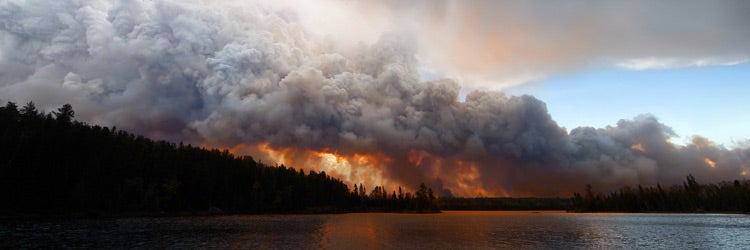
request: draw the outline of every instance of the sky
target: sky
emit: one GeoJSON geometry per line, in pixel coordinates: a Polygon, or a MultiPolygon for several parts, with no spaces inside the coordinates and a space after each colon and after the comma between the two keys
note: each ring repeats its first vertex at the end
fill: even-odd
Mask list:
{"type": "Polygon", "coordinates": [[[551,115],[562,126],[569,128],[584,126],[603,127],[613,125],[620,119],[650,112],[678,133],[675,142],[685,144],[694,135],[702,135],[728,147],[735,147],[750,138],[750,130],[745,129],[750,126],[750,102],[746,97],[746,93],[750,93],[750,63],[743,63],[729,66],[695,66],[667,69],[634,70],[613,68],[605,69],[590,69],[570,74],[560,75],[532,83],[510,88],[504,91],[513,94],[528,94],[533,95],[546,102],[551,115]]]}
{"type": "Polygon", "coordinates": [[[66,103],[73,104],[78,121],[115,127],[157,139],[230,149],[234,154],[249,154],[263,162],[325,172],[350,184],[414,188],[424,181],[444,196],[567,196],[589,184],[605,192],[626,185],[680,184],[689,173],[706,182],[745,178],[750,170],[750,141],[747,93],[750,85],[750,1],[360,1],[338,0],[299,1],[189,0],[8,0],[0,2],[0,101],[33,102],[47,113],[66,103]]]}
{"type": "MultiPolygon", "coordinates": [[[[615,1],[604,3],[577,1],[563,3],[470,1],[406,2],[387,1],[380,3],[342,4],[368,10],[361,13],[334,7],[334,14],[347,21],[336,22],[322,16],[330,12],[315,10],[323,7],[301,6],[303,10],[313,9],[300,15],[303,19],[307,17],[317,27],[331,27],[327,35],[356,30],[354,40],[394,29],[392,23],[414,27],[419,37],[428,37],[427,41],[419,41],[424,79],[450,77],[460,80],[463,95],[475,89],[493,89],[516,95],[529,94],[545,101],[554,119],[567,128],[586,126],[602,127],[615,124],[621,118],[631,118],[644,113],[652,113],[679,133],[677,142],[687,142],[694,135],[703,135],[730,148],[749,138],[750,115],[745,111],[750,105],[743,97],[750,85],[748,66],[748,46],[741,43],[750,37],[746,28],[749,19],[742,17],[749,9],[747,4],[740,1],[717,3],[687,1],[678,6],[669,1],[657,3],[649,1],[615,1]],[[329,25],[316,23],[327,21],[333,23],[329,25]],[[360,14],[370,17],[362,20],[360,14]]],[[[319,6],[319,1],[307,4],[319,6]]]]}

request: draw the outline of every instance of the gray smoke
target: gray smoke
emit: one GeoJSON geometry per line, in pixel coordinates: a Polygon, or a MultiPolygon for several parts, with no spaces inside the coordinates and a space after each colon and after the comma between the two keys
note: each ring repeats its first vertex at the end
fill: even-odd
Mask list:
{"type": "Polygon", "coordinates": [[[0,4],[0,99],[21,102],[32,100],[48,111],[65,103],[72,103],[79,120],[116,127],[152,137],[220,147],[265,143],[278,148],[298,148],[319,151],[334,149],[339,155],[380,154],[391,160],[380,169],[387,179],[412,186],[422,181],[458,194],[471,195],[462,185],[486,190],[490,194],[527,195],[567,195],[588,183],[606,189],[635,184],[678,183],[690,172],[706,182],[739,178],[750,168],[750,152],[748,148],[729,150],[698,136],[687,146],[674,145],[667,140],[675,134],[653,116],[643,115],[607,128],[575,128],[569,133],[552,120],[543,102],[530,96],[507,96],[498,92],[475,91],[459,102],[459,84],[449,79],[425,82],[421,80],[413,37],[397,33],[385,34],[374,44],[361,44],[345,50],[337,42],[310,34],[297,24],[292,13],[239,3],[203,4],[180,1],[21,1],[9,0],[0,4]],[[717,164],[713,168],[705,161],[706,157],[717,164]],[[425,159],[415,164],[414,155],[425,159]]]}

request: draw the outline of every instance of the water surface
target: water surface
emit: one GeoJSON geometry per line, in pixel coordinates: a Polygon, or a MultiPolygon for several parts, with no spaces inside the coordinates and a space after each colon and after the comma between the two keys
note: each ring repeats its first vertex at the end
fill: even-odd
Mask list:
{"type": "Polygon", "coordinates": [[[393,249],[477,249],[500,248],[548,249],[573,248],[708,249],[747,248],[750,244],[750,216],[719,214],[572,214],[560,212],[450,211],[439,214],[410,214],[364,213],[329,215],[270,215],[191,217],[86,219],[34,220],[0,219],[0,248],[128,248],[159,249],[210,248],[264,248],[393,249]]]}

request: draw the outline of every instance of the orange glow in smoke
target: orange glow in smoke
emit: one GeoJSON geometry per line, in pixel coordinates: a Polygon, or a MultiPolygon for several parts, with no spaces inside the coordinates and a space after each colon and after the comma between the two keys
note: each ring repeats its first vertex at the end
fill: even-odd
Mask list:
{"type": "Polygon", "coordinates": [[[636,150],[642,152],[646,152],[644,145],[642,143],[638,142],[639,143],[636,143],[632,145],[631,144],[631,149],[634,150],[636,150]]]}
{"type": "Polygon", "coordinates": [[[457,160],[453,161],[457,166],[458,172],[456,176],[456,180],[458,185],[458,190],[463,196],[472,197],[480,197],[499,196],[508,197],[509,195],[506,191],[501,189],[496,192],[491,192],[482,187],[481,184],[480,174],[477,167],[474,163],[469,163],[457,160]]]}
{"type": "MultiPolygon", "coordinates": [[[[229,149],[234,155],[250,155],[265,165],[283,165],[307,171],[313,170],[317,172],[325,171],[327,175],[341,179],[351,188],[354,184],[364,184],[368,189],[377,186],[383,186],[390,190],[400,187],[408,189],[424,181],[425,183],[440,178],[444,188],[450,189],[455,196],[478,197],[510,196],[505,190],[493,186],[490,191],[484,187],[479,168],[475,163],[439,157],[420,150],[411,150],[404,161],[410,163],[402,168],[421,168],[418,172],[423,173],[425,180],[397,180],[389,178],[388,174],[395,174],[383,172],[390,167],[391,171],[396,161],[382,153],[365,153],[343,154],[334,149],[326,148],[319,150],[314,150],[291,147],[281,148],[272,146],[269,142],[252,145],[239,144],[229,149]]],[[[438,195],[441,190],[435,190],[438,195]]]]}
{"type": "Polygon", "coordinates": [[[705,159],[704,157],[704,162],[712,168],[715,168],[716,166],[716,162],[715,162],[711,159],[707,157],[705,159]]]}
{"type": "Polygon", "coordinates": [[[276,164],[282,164],[289,167],[300,168],[308,171],[313,170],[317,172],[325,171],[327,175],[340,179],[349,185],[363,183],[370,187],[379,186],[397,186],[401,184],[383,177],[382,165],[391,162],[389,158],[382,154],[357,154],[347,155],[339,154],[336,150],[325,148],[319,151],[289,147],[287,148],[279,148],[271,146],[269,143],[261,143],[246,151],[250,151],[253,155],[257,155],[262,158],[266,158],[276,164]]]}
{"type": "Polygon", "coordinates": [[[408,158],[408,161],[418,167],[418,166],[422,165],[423,160],[429,155],[425,152],[424,151],[410,150],[408,158]]]}

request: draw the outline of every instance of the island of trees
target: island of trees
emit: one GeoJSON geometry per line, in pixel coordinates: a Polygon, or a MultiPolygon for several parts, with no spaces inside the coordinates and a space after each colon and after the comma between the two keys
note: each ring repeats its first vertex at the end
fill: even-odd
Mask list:
{"type": "Polygon", "coordinates": [[[432,190],[423,184],[415,193],[405,192],[400,188],[389,193],[384,187],[376,186],[369,192],[364,184],[354,185],[353,191],[340,180],[329,176],[324,172],[306,171],[285,166],[271,166],[255,160],[249,156],[237,157],[225,150],[207,149],[181,143],[153,140],[117,129],[82,123],[74,120],[75,110],[67,104],[50,113],[39,112],[32,101],[19,108],[14,102],[8,102],[0,111],[0,198],[5,205],[0,208],[0,213],[11,214],[15,213],[104,214],[175,214],[230,213],[296,213],[380,211],[407,212],[428,212],[437,211],[432,190]]]}
{"type": "Polygon", "coordinates": [[[572,211],[579,212],[669,212],[692,213],[710,212],[733,213],[750,213],[750,180],[735,180],[731,182],[721,182],[717,184],[699,184],[692,175],[688,175],[682,185],[676,185],[666,188],[660,185],[648,187],[637,186],[637,188],[625,187],[618,191],[607,194],[593,192],[591,185],[587,185],[584,194],[574,193],[572,200],[572,211]]]}
{"type": "Polygon", "coordinates": [[[496,197],[477,197],[473,198],[463,197],[442,197],[436,200],[437,206],[442,210],[566,210],[571,208],[571,198],[540,198],[532,197],[518,198],[496,197]]]}

